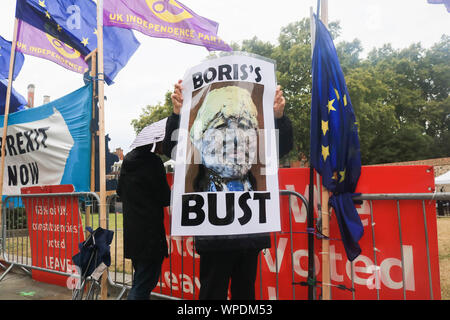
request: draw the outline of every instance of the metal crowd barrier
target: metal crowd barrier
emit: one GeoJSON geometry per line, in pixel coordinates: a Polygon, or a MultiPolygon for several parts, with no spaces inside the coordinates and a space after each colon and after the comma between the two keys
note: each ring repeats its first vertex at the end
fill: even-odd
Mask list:
{"type": "MultiPolygon", "coordinates": [[[[119,210],[114,210],[107,220],[107,227],[115,226],[114,232],[116,236],[111,245],[112,263],[109,269],[109,284],[122,290],[116,299],[121,299],[126,291],[130,289],[132,283],[133,269],[129,260],[124,258],[121,246],[122,243],[123,229],[117,227],[119,224],[120,218],[117,217],[121,215],[121,203],[117,202],[117,195],[108,196],[107,203],[107,208],[119,210]]],[[[283,190],[279,192],[281,196],[289,196],[289,214],[290,232],[284,232],[274,233],[275,243],[277,235],[289,233],[291,240],[291,256],[293,253],[292,240],[292,236],[295,232],[292,231],[291,211],[290,203],[291,205],[290,197],[295,197],[303,203],[307,209],[309,203],[304,196],[294,191],[283,190]]],[[[169,236],[168,242],[170,274],[172,274],[172,269],[173,265],[171,252],[177,249],[173,247],[173,241],[181,241],[181,256],[184,257],[184,251],[186,241],[193,241],[191,237],[175,237],[169,236]]],[[[152,293],[152,295],[158,297],[166,299],[180,299],[180,298],[173,295],[173,289],[175,285],[172,276],[170,279],[169,284],[170,295],[162,293],[163,274],[161,274],[159,284],[152,293]]],[[[192,294],[195,298],[197,291],[195,281],[195,270],[198,269],[198,260],[196,265],[196,259],[192,257],[192,275],[190,275],[193,283],[193,292],[192,294]]],[[[181,258],[181,274],[184,274],[185,264],[184,258],[181,258]]],[[[182,276],[180,283],[176,284],[183,289],[185,280],[182,276]]],[[[184,298],[184,291],[181,289],[181,299],[184,298]]],[[[275,255],[275,263],[278,267],[278,259],[275,255]]],[[[294,269],[292,265],[292,280],[294,277],[294,269]]],[[[263,262],[260,254],[260,265],[263,262]]],[[[193,252],[195,252],[195,241],[193,247],[193,252]]],[[[262,290],[259,295],[262,296],[262,290]]]]}
{"type": "MultiPolygon", "coordinates": [[[[429,281],[430,293],[431,300],[433,298],[432,273],[432,269],[430,265],[430,255],[429,238],[426,218],[425,203],[427,201],[450,200],[450,193],[422,193],[418,194],[362,194],[355,198],[355,200],[369,200],[371,228],[373,242],[374,262],[377,266],[376,250],[377,252],[376,242],[374,232],[374,220],[373,201],[396,201],[397,205],[397,218],[400,223],[400,201],[405,200],[422,200],[423,221],[425,230],[428,268],[427,280],[429,281]]],[[[110,284],[122,290],[117,298],[122,298],[125,292],[131,288],[133,270],[132,269],[131,262],[123,258],[123,251],[120,252],[121,233],[123,230],[115,229],[115,234],[119,236],[114,239],[115,250],[112,250],[112,264],[109,270],[109,280],[110,284]]],[[[289,222],[289,231],[284,231],[271,234],[275,244],[277,244],[277,237],[285,235],[289,236],[291,261],[290,270],[292,278],[292,283],[294,284],[294,264],[293,236],[297,233],[301,233],[306,234],[307,232],[292,231],[293,229],[291,198],[292,197],[304,204],[306,209],[308,206],[308,202],[303,195],[293,191],[283,190],[280,195],[289,197],[289,212],[285,213],[289,222]]],[[[172,261],[172,256],[169,254],[168,262],[170,267],[169,271],[171,275],[175,267],[181,268],[180,274],[185,275],[185,269],[189,268],[193,273],[189,275],[193,283],[192,294],[195,298],[198,289],[195,283],[195,272],[199,267],[198,261],[193,257],[187,257],[188,259],[181,258],[181,266],[175,266],[172,261]]],[[[163,294],[163,274],[161,274],[159,284],[151,294],[166,299],[180,299],[174,295],[174,287],[183,288],[185,284],[183,276],[179,281],[170,277],[169,286],[170,294],[163,294]]],[[[174,250],[173,240],[181,241],[181,256],[184,257],[185,244],[191,237],[169,237],[169,253],[174,250]]],[[[400,239],[399,245],[402,252],[402,275],[403,283],[405,283],[405,273],[402,243],[402,237],[401,222],[398,226],[399,237],[400,239]]],[[[352,300],[355,300],[354,274],[353,270],[354,264],[351,263],[352,300]]],[[[275,295],[278,299],[280,289],[278,275],[278,270],[275,275],[276,281],[275,295]]],[[[108,207],[111,208],[117,207],[112,204],[118,199],[115,195],[108,199],[108,207]]],[[[109,221],[115,219],[117,225],[119,210],[110,215],[109,221]]],[[[260,282],[260,293],[257,292],[257,299],[263,297],[261,278],[256,280],[260,282]]],[[[279,261],[278,250],[275,250],[275,265],[277,271],[279,261]]],[[[295,284],[292,287],[292,299],[296,299],[295,284]]],[[[380,289],[376,288],[377,299],[380,300],[380,289]]],[[[403,298],[406,299],[405,285],[403,287],[403,298]]],[[[186,295],[181,289],[181,299],[184,299],[186,295]]],[[[263,256],[261,253],[259,263],[261,268],[263,256]]],[[[316,237],[315,242],[317,243],[322,240],[316,237]]]]}
{"type": "Polygon", "coordinates": [[[28,273],[30,269],[43,272],[77,278],[68,262],[76,252],[86,226],[94,227],[99,225],[98,205],[101,201],[96,193],[75,192],[77,193],[51,193],[14,195],[6,196],[2,203],[2,224],[0,228],[0,258],[8,267],[0,263],[0,267],[7,270],[0,277],[0,283],[13,267],[19,267],[28,273]],[[78,221],[80,216],[83,225],[72,225],[69,221],[78,221]]]}
{"type": "MultiPolygon", "coordinates": [[[[421,200],[423,223],[425,235],[425,240],[427,260],[427,278],[429,285],[430,300],[434,300],[431,262],[430,257],[429,232],[428,231],[426,211],[426,201],[446,201],[450,200],[450,192],[446,193],[416,193],[408,194],[410,193],[387,194],[363,194],[354,198],[356,200],[368,200],[370,205],[370,215],[372,223],[371,231],[372,233],[374,259],[375,265],[378,265],[376,253],[377,249],[374,227],[373,201],[377,201],[379,200],[386,201],[390,200],[396,202],[398,226],[399,244],[401,255],[402,287],[403,300],[406,300],[405,271],[405,262],[403,248],[402,229],[400,209],[400,200],[421,200]]],[[[377,300],[380,300],[380,292],[379,288],[376,288],[377,292],[377,300]]]]}
{"type": "Polygon", "coordinates": [[[438,200],[437,203],[437,215],[440,216],[450,216],[450,200],[438,200]]]}
{"type": "MultiPolygon", "coordinates": [[[[27,229],[30,225],[34,228],[39,227],[39,221],[26,221],[27,217],[25,206],[28,200],[30,207],[45,212],[45,208],[34,208],[42,205],[32,200],[39,197],[46,198],[49,207],[60,206],[74,208],[67,204],[67,197],[78,202],[78,209],[65,213],[73,219],[80,213],[83,221],[83,231],[88,224],[95,229],[100,223],[98,212],[99,196],[95,193],[62,193],[60,194],[38,194],[7,196],[2,203],[2,225],[0,229],[0,258],[10,267],[0,264],[0,268],[7,269],[0,277],[0,288],[1,281],[13,266],[47,272],[57,275],[73,276],[73,273],[51,269],[42,265],[44,242],[49,239],[31,239],[32,233],[27,229]],[[30,245],[31,240],[38,244],[36,248],[36,257],[38,261],[32,262],[32,249],[30,245]]],[[[123,217],[120,203],[116,195],[107,197],[107,229],[114,231],[114,237],[111,247],[111,264],[108,275],[108,284],[120,290],[117,299],[123,298],[127,290],[131,288],[133,272],[131,261],[125,258],[123,252],[123,217]]],[[[373,243],[374,263],[378,266],[376,253],[377,249],[374,227],[373,201],[396,201],[397,206],[398,232],[400,241],[399,245],[402,252],[402,279],[405,284],[405,273],[402,244],[402,232],[400,220],[400,202],[406,200],[421,200],[424,224],[428,267],[427,278],[430,284],[430,296],[433,300],[432,269],[430,265],[430,250],[425,207],[426,201],[450,201],[450,193],[424,193],[422,194],[365,194],[358,196],[355,200],[369,200],[371,228],[373,243]]],[[[169,282],[161,273],[159,285],[151,294],[166,299],[186,299],[183,289],[179,298],[175,294],[175,288],[182,289],[186,285],[184,276],[179,279],[172,278],[172,271],[181,267],[181,275],[185,275],[185,270],[189,269],[191,273],[186,277],[192,280],[192,296],[196,297],[197,289],[195,274],[199,267],[198,259],[191,253],[191,257],[181,259],[181,266],[174,264],[170,254],[168,260],[170,276],[169,282]],[[169,290],[169,294],[163,292],[169,290]]],[[[278,236],[288,235],[290,244],[291,265],[290,270],[294,284],[294,262],[293,238],[296,233],[307,233],[293,230],[292,198],[308,207],[308,202],[303,195],[293,191],[282,190],[280,196],[289,196],[289,212],[281,213],[289,222],[289,231],[271,233],[276,245],[278,236]]],[[[169,237],[169,253],[180,249],[183,258],[185,248],[188,242],[192,241],[192,237],[169,237]],[[181,248],[175,246],[173,241],[181,241],[181,248]]],[[[277,299],[280,291],[278,275],[278,265],[279,261],[278,250],[274,250],[275,254],[276,278],[275,295],[277,299]]],[[[63,225],[62,221],[49,213],[41,224],[63,225]]],[[[64,259],[70,259],[80,239],[72,238],[72,248],[66,248],[64,259]]],[[[292,285],[292,299],[296,299],[295,286],[292,285]]],[[[256,298],[262,298],[262,284],[256,298]]],[[[406,299],[405,285],[403,287],[403,298],[406,299]]],[[[259,262],[261,268],[263,256],[261,253],[259,262]]],[[[352,262],[352,289],[354,283],[352,262]]],[[[377,299],[380,299],[380,293],[377,287],[377,299]]],[[[60,249],[53,247],[53,254],[60,249]]],[[[355,290],[351,296],[355,300],[355,290]]],[[[192,249],[195,253],[195,242],[192,249]]]]}

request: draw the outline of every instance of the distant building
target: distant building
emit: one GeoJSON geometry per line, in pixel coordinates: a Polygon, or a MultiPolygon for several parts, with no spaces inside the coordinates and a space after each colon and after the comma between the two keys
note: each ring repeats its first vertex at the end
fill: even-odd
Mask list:
{"type": "Polygon", "coordinates": [[[28,108],[33,108],[34,106],[35,87],[35,85],[33,84],[31,84],[27,86],[28,91],[27,104],[28,108]]]}
{"type": "MultiPolygon", "coordinates": [[[[115,163],[119,161],[119,157],[115,153],[111,153],[109,149],[109,141],[111,140],[108,134],[105,137],[105,164],[106,186],[106,190],[109,191],[116,190],[117,186],[117,179],[113,173],[112,175],[112,168],[115,163]]],[[[98,191],[100,190],[99,179],[99,138],[97,135],[95,138],[96,145],[95,143],[95,190],[98,191]]]]}
{"type": "Polygon", "coordinates": [[[123,160],[124,159],[120,159],[120,160],[114,163],[111,168],[112,169],[109,175],[111,178],[112,179],[118,179],[120,174],[121,167],[123,160]]]}
{"type": "Polygon", "coordinates": [[[123,160],[124,156],[123,151],[123,149],[119,147],[118,149],[117,147],[115,152],[112,152],[117,155],[119,158],[119,160],[123,160]]]}
{"type": "MultiPolygon", "coordinates": [[[[429,159],[413,161],[399,162],[393,163],[377,164],[377,166],[391,166],[420,165],[427,165],[433,167],[434,175],[436,177],[441,175],[450,170],[450,156],[445,158],[441,158],[429,159]]],[[[436,192],[450,192],[450,185],[436,186],[436,192]]]]}

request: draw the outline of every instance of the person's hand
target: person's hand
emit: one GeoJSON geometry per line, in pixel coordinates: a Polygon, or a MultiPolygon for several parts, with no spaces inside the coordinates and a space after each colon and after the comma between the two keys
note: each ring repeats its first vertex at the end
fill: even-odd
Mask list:
{"type": "Polygon", "coordinates": [[[274,115],[276,119],[278,119],[282,117],[284,113],[285,101],[285,99],[283,95],[283,92],[280,85],[278,85],[276,91],[274,103],[274,115]]]}
{"type": "Polygon", "coordinates": [[[180,114],[183,103],[183,98],[182,91],[183,89],[182,84],[182,80],[178,80],[178,82],[174,87],[174,91],[172,95],[171,96],[173,107],[173,112],[178,115],[180,114]]]}

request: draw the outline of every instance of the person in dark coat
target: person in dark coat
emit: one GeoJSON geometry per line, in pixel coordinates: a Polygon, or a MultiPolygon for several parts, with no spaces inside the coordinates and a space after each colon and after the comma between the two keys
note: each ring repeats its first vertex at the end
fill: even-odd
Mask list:
{"type": "MultiPolygon", "coordinates": [[[[146,145],[134,149],[125,156],[122,165],[118,183],[117,192],[123,204],[124,252],[125,258],[131,259],[134,270],[135,270],[132,287],[128,296],[128,300],[148,300],[151,292],[155,287],[160,276],[163,259],[168,256],[168,250],[164,225],[164,207],[170,205],[170,188],[166,179],[165,169],[161,159],[155,153],[151,152],[152,145],[146,145]]],[[[156,152],[161,151],[161,142],[157,144],[156,152]]]]}
{"type": "MultiPolygon", "coordinates": [[[[195,236],[195,248],[200,257],[200,288],[199,299],[204,300],[227,300],[228,288],[231,278],[231,299],[236,300],[255,300],[255,284],[259,252],[264,249],[271,247],[270,234],[266,233],[259,234],[218,236],[195,236]]],[[[279,129],[279,141],[278,150],[279,157],[286,155],[293,148],[293,134],[292,125],[288,117],[284,115],[285,100],[281,89],[278,85],[274,103],[275,129],[279,129]]],[[[163,143],[163,151],[166,156],[174,158],[176,151],[177,137],[172,137],[173,133],[179,128],[181,108],[183,104],[182,89],[182,81],[179,80],[172,95],[173,111],[166,124],[166,134],[163,143]]],[[[200,163],[199,174],[205,174],[206,170],[200,163]]]]}

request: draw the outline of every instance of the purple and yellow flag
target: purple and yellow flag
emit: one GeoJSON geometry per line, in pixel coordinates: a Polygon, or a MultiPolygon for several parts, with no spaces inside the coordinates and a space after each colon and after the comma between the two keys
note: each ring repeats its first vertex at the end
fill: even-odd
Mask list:
{"type": "Polygon", "coordinates": [[[17,51],[40,58],[43,58],[51,61],[69,70],[83,74],[89,69],[89,67],[81,53],[63,42],[50,35],[50,33],[46,33],[19,19],[17,47],[17,51]]]}
{"type": "MultiPolygon", "coordinates": [[[[16,18],[34,28],[23,25],[18,36],[23,38],[23,44],[27,45],[23,52],[51,60],[72,71],[81,72],[80,67],[84,67],[81,59],[97,48],[97,7],[95,1],[88,0],[16,0],[16,18]],[[28,44],[31,43],[31,51],[28,44]]],[[[110,86],[118,73],[124,68],[137,49],[140,44],[135,37],[132,30],[110,27],[103,27],[104,45],[104,71],[106,83],[110,86]]]]}
{"type": "Polygon", "coordinates": [[[137,30],[148,36],[162,38],[168,38],[189,44],[204,46],[210,51],[216,50],[225,51],[232,51],[232,48],[228,45],[217,35],[218,27],[218,23],[198,15],[178,1],[174,0],[115,0],[115,1],[104,1],[104,25],[137,30]]]}

